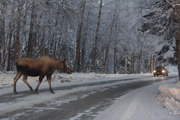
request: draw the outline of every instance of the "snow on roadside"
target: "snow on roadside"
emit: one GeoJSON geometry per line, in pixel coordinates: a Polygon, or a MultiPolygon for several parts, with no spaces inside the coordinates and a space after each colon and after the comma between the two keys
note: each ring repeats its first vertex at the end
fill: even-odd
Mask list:
{"type": "MultiPolygon", "coordinates": [[[[164,84],[163,84],[159,86],[159,90],[161,94],[159,95],[157,99],[158,101],[159,102],[163,104],[163,107],[169,110],[171,114],[176,115],[180,115],[180,82],[176,82],[178,83],[164,84]]],[[[171,72],[169,73],[177,74],[177,67],[172,67],[172,66],[167,69],[171,72]]],[[[176,81],[178,81],[177,79],[176,81]]]]}
{"type": "MultiPolygon", "coordinates": [[[[74,73],[70,74],[62,73],[55,72],[52,76],[52,82],[57,82],[61,83],[70,82],[83,82],[96,80],[109,79],[117,79],[121,77],[121,78],[124,77],[132,77],[134,78],[142,75],[138,74],[104,74],[88,73],[74,73]]],[[[15,70],[10,72],[0,72],[0,88],[3,87],[8,87],[13,86],[13,80],[16,74],[15,70]]],[[[38,81],[38,77],[28,77],[28,81],[30,84],[33,83],[37,83],[38,81]]],[[[18,80],[17,86],[23,84],[24,84],[22,80],[21,79],[23,78],[20,78],[20,80],[18,80]]],[[[144,74],[144,76],[152,76],[152,74],[148,73],[149,74],[144,74]]],[[[43,80],[43,82],[47,82],[45,77],[43,80]]]]}
{"type": "Polygon", "coordinates": [[[159,97],[158,96],[158,101],[162,103],[164,108],[167,108],[170,112],[171,114],[176,115],[180,115],[180,83],[176,83],[178,84],[166,84],[160,85],[159,89],[161,93],[159,97]]]}

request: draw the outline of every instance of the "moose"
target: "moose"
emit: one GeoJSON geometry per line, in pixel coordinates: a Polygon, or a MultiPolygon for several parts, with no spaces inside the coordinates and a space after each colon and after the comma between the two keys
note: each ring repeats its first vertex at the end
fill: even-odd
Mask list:
{"type": "Polygon", "coordinates": [[[51,93],[54,93],[51,86],[51,77],[55,70],[59,70],[66,73],[71,74],[72,72],[72,71],[68,66],[66,62],[66,60],[56,59],[54,59],[48,56],[43,56],[39,58],[23,58],[21,59],[16,63],[17,73],[14,79],[14,93],[17,94],[16,88],[16,84],[20,77],[23,75],[23,79],[22,79],[27,86],[28,86],[31,91],[36,93],[38,94],[38,89],[42,81],[45,76],[47,77],[47,80],[49,85],[49,89],[51,93]],[[34,92],[33,89],[32,88],[27,81],[28,76],[32,76],[35,77],[39,76],[39,81],[37,86],[35,90],[34,92]]]}

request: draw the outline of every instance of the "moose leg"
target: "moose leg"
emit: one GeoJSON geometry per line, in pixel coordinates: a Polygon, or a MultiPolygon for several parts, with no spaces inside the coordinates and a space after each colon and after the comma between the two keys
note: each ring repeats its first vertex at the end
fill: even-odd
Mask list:
{"type": "Polygon", "coordinates": [[[29,77],[27,75],[23,75],[23,79],[22,79],[24,82],[29,88],[33,93],[33,89],[32,88],[27,81],[27,77],[29,77]]]}
{"type": "Polygon", "coordinates": [[[35,93],[39,94],[38,93],[38,89],[44,77],[44,75],[41,75],[39,78],[39,82],[35,90],[35,93]]]}
{"type": "Polygon", "coordinates": [[[17,94],[16,89],[16,84],[19,79],[22,75],[22,73],[21,72],[17,72],[17,73],[14,79],[14,93],[17,94]]]}
{"type": "Polygon", "coordinates": [[[47,75],[48,85],[49,83],[49,89],[51,93],[54,93],[53,89],[52,91],[51,82],[51,75],[47,75]]]}

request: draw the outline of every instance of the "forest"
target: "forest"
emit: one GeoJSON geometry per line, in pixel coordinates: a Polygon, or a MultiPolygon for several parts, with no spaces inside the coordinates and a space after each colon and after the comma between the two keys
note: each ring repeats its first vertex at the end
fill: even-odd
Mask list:
{"type": "Polygon", "coordinates": [[[174,10],[168,2],[172,0],[116,0],[0,0],[0,71],[15,71],[15,63],[22,58],[26,57],[31,58],[37,58],[44,55],[48,55],[57,59],[66,59],[70,67],[76,72],[116,73],[144,73],[151,72],[156,65],[163,65],[176,64],[177,60],[175,56],[176,52],[175,43],[174,10]]]}

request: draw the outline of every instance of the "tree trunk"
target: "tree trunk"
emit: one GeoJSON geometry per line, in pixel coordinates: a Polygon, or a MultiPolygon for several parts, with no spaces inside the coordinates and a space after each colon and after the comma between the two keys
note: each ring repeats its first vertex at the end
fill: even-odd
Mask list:
{"type": "Polygon", "coordinates": [[[151,55],[150,66],[150,70],[151,68],[150,72],[152,73],[155,68],[155,55],[151,55]]]}
{"type": "Polygon", "coordinates": [[[35,24],[34,26],[35,22],[35,1],[32,1],[31,12],[31,13],[30,28],[28,42],[28,46],[27,57],[32,57],[34,42],[34,38],[33,40],[35,33],[34,35],[34,30],[35,24]]]}
{"type": "Polygon", "coordinates": [[[3,50],[3,60],[1,66],[2,66],[1,70],[4,71],[5,71],[5,65],[7,57],[7,44],[5,44],[5,46],[3,50]]]}
{"type": "MultiPolygon", "coordinates": [[[[180,5],[177,5],[175,7],[175,12],[174,17],[176,25],[176,37],[175,35],[176,39],[176,52],[177,62],[178,68],[179,80],[180,82],[180,28],[179,30],[180,26],[180,5]]],[[[178,2],[179,4],[180,4],[180,2],[178,2]]]]}
{"type": "Polygon", "coordinates": [[[126,75],[127,73],[127,54],[125,52],[124,58],[124,63],[125,61],[124,65],[124,70],[126,75]]]}
{"type": "Polygon", "coordinates": [[[16,58],[12,58],[15,60],[16,63],[18,61],[19,55],[18,57],[20,43],[19,41],[20,37],[20,27],[21,19],[20,21],[21,17],[21,13],[22,9],[21,8],[22,6],[20,4],[20,0],[18,0],[18,7],[17,14],[18,12],[17,17],[17,24],[16,35],[15,44],[14,57],[16,58]]]}
{"type": "Polygon", "coordinates": [[[135,73],[135,68],[134,70],[135,62],[135,52],[133,52],[131,56],[131,74],[135,73]]]}
{"type": "Polygon", "coordinates": [[[89,11],[87,17],[86,23],[87,21],[86,25],[87,23],[86,28],[84,38],[82,42],[82,46],[81,55],[81,67],[84,73],[86,70],[85,64],[86,58],[85,60],[86,50],[86,44],[88,32],[89,24],[89,11]]]}
{"type": "Polygon", "coordinates": [[[115,25],[116,18],[116,14],[118,7],[119,3],[118,5],[119,2],[117,2],[117,4],[114,10],[114,13],[111,25],[110,30],[110,35],[109,40],[106,47],[105,61],[104,66],[104,72],[107,72],[108,70],[108,64],[109,54],[109,50],[112,39],[114,25],[115,25]]]}
{"type": "Polygon", "coordinates": [[[176,52],[177,62],[178,68],[179,82],[180,80],[180,28],[179,30],[180,26],[180,4],[179,6],[180,2],[180,1],[176,0],[177,1],[177,5],[175,7],[174,15],[174,19],[176,27],[176,37],[175,35],[176,39],[176,52]]]}
{"type": "MultiPolygon", "coordinates": [[[[8,57],[7,64],[7,71],[8,71],[12,70],[13,66],[13,61],[12,57],[13,57],[11,48],[12,44],[12,39],[14,31],[15,23],[14,25],[15,20],[13,19],[12,18],[10,22],[9,23],[9,27],[8,25],[9,29],[8,27],[9,31],[8,35],[7,39],[8,37],[8,43],[7,41],[8,46],[7,53],[8,57]]],[[[15,9],[13,5],[12,12],[13,15],[15,10],[15,9]]]]}
{"type": "Polygon", "coordinates": [[[118,73],[117,72],[117,40],[115,40],[114,45],[114,74],[118,73]]]}
{"type": "Polygon", "coordinates": [[[108,64],[109,52],[110,42],[108,42],[105,50],[105,56],[104,69],[104,73],[108,71],[108,64]]]}
{"type": "Polygon", "coordinates": [[[13,32],[12,34],[12,32],[14,31],[10,30],[10,33],[8,39],[9,37],[8,48],[8,53],[7,51],[8,57],[7,68],[7,72],[8,71],[12,70],[10,69],[11,67],[11,42],[13,32]]]}
{"type": "Polygon", "coordinates": [[[81,46],[82,32],[84,20],[85,5],[86,4],[85,0],[82,0],[82,6],[81,17],[81,21],[79,25],[78,36],[77,35],[76,48],[76,54],[75,65],[75,69],[78,73],[79,72],[81,68],[80,69],[81,60],[80,56],[81,58],[80,52],[81,46]]]}
{"type": "Polygon", "coordinates": [[[142,57],[144,45],[145,39],[145,34],[143,32],[143,39],[141,47],[140,45],[141,49],[140,47],[139,61],[139,64],[138,69],[140,74],[142,71],[142,57]]]}
{"type": "Polygon", "coordinates": [[[176,33],[176,54],[177,60],[178,70],[179,80],[180,82],[180,30],[177,30],[176,33]]]}
{"type": "MultiPolygon", "coordinates": [[[[11,69],[13,64],[11,63],[12,57],[11,49],[12,39],[13,34],[14,30],[15,29],[13,29],[15,25],[13,19],[9,24],[9,31],[10,31],[7,38],[8,38],[8,44],[7,42],[8,46],[7,53],[8,57],[7,66],[7,71],[13,70],[11,69]]],[[[14,8],[12,12],[13,14],[14,12],[14,8]]]]}
{"type": "Polygon", "coordinates": [[[3,58],[2,54],[3,55],[1,51],[2,51],[4,42],[5,42],[5,15],[4,17],[6,10],[5,12],[6,8],[6,0],[3,0],[1,4],[2,4],[0,10],[1,10],[0,15],[1,13],[0,18],[0,67],[1,69],[2,56],[3,58]]]}
{"type": "MultiPolygon", "coordinates": [[[[57,45],[58,43],[57,48],[61,48],[61,44],[63,31],[63,30],[65,19],[63,14],[62,19],[60,27],[59,36],[57,39],[58,39],[57,43],[57,45]]],[[[64,0],[61,2],[62,7],[65,3],[67,2],[64,0]]],[[[58,52],[58,56],[60,56],[60,52],[58,52]]],[[[60,6],[59,5],[59,7],[60,7],[60,6]]]]}
{"type": "Polygon", "coordinates": [[[140,51],[139,60],[139,64],[138,69],[140,74],[142,72],[141,67],[142,69],[142,48],[140,51]]]}
{"type": "Polygon", "coordinates": [[[26,33],[25,29],[26,27],[26,21],[28,9],[27,3],[26,2],[25,13],[25,14],[23,18],[23,27],[21,39],[20,44],[19,54],[18,52],[19,56],[18,54],[19,57],[18,58],[19,61],[22,57],[22,53],[24,40],[24,37],[26,33]]]}
{"type": "Polygon", "coordinates": [[[54,48],[55,44],[54,45],[55,37],[55,33],[53,33],[52,38],[50,44],[50,50],[49,55],[53,57],[54,55],[53,56],[54,50],[53,52],[54,48]]]}
{"type": "Polygon", "coordinates": [[[95,41],[93,49],[93,58],[91,71],[94,72],[95,72],[95,69],[97,57],[97,51],[98,47],[99,35],[100,23],[102,10],[103,0],[100,0],[100,4],[99,8],[98,19],[96,30],[95,39],[95,41]]]}

